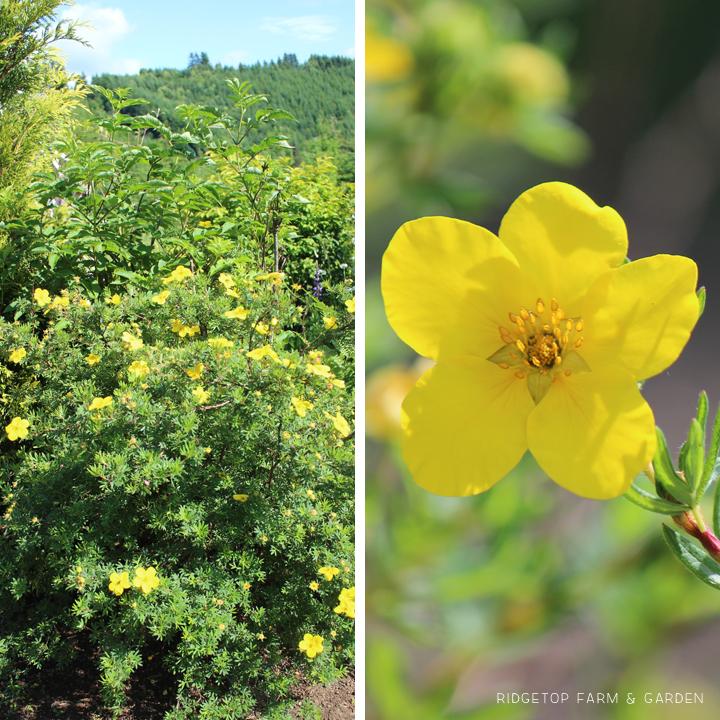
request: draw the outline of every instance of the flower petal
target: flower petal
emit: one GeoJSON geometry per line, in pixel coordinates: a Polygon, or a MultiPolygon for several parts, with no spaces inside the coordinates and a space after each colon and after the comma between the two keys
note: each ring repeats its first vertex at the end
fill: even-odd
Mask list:
{"type": "Polygon", "coordinates": [[[528,420],[527,434],[530,450],[542,468],[556,483],[581,496],[596,499],[610,499],[626,492],[635,476],[645,468],[653,458],[656,446],[654,417],[651,409],[638,390],[635,379],[628,370],[615,364],[596,371],[566,377],[560,374],[547,395],[532,412],[528,420]]]}
{"type": "Polygon", "coordinates": [[[692,260],[681,256],[656,255],[627,264],[602,276],[588,292],[583,308],[584,332],[583,357],[593,370],[616,362],[627,368],[640,380],[658,374],[675,361],[685,345],[698,318],[699,304],[696,294],[697,266],[692,260]]]}
{"type": "Polygon", "coordinates": [[[514,258],[493,233],[469,223],[449,218],[431,217],[405,223],[394,236],[383,258],[382,287],[389,322],[401,339],[422,355],[435,359],[460,355],[472,355],[487,358],[502,344],[497,327],[509,324],[508,311],[518,311],[522,278],[514,258]]]}
{"type": "Polygon", "coordinates": [[[589,286],[603,273],[620,265],[625,258],[627,250],[627,232],[622,218],[610,207],[600,208],[579,189],[565,183],[551,182],[534,187],[523,193],[512,205],[503,219],[499,233],[500,239],[512,252],[532,286],[532,291],[524,303],[535,302],[536,297],[542,297],[547,304],[554,296],[568,317],[576,314],[577,301],[586,293],[589,286]]]}
{"type": "Polygon", "coordinates": [[[524,380],[519,380],[511,370],[503,370],[485,360],[471,357],[460,357],[438,364],[423,375],[403,403],[403,456],[417,484],[435,494],[447,496],[466,496],[486,490],[508,473],[520,460],[527,448],[526,433],[526,420],[534,405],[524,380]]]}

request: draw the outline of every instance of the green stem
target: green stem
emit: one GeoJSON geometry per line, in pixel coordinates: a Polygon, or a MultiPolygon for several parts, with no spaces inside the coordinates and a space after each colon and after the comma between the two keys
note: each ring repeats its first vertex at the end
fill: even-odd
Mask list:
{"type": "Polygon", "coordinates": [[[692,506],[692,512],[699,528],[702,533],[707,533],[707,528],[705,524],[702,516],[699,511],[697,506],[692,506]]]}

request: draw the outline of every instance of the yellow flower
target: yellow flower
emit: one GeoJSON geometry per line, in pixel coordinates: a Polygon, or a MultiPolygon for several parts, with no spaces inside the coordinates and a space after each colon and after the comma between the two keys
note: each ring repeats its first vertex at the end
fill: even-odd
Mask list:
{"type": "Polygon", "coordinates": [[[162,292],[151,297],[151,302],[161,305],[165,304],[165,303],[168,298],[170,294],[170,290],[166,290],[162,292]]]}
{"type": "Polygon", "coordinates": [[[343,588],[340,593],[339,598],[339,605],[334,608],[334,612],[338,614],[345,613],[348,617],[355,618],[355,587],[350,588],[343,588]]]}
{"type": "Polygon", "coordinates": [[[199,379],[205,367],[203,363],[199,363],[192,369],[186,371],[187,376],[195,380],[199,379]]]}
{"type": "Polygon", "coordinates": [[[197,224],[202,228],[207,228],[211,227],[211,221],[201,221],[197,224]]]}
{"type": "Polygon", "coordinates": [[[305,634],[303,639],[299,644],[299,648],[301,651],[306,653],[308,658],[312,658],[323,651],[323,640],[321,636],[313,636],[310,634],[305,634]]]}
{"type": "Polygon", "coordinates": [[[93,353],[90,354],[84,358],[88,364],[92,366],[100,361],[101,357],[93,353]]]}
{"type": "Polygon", "coordinates": [[[329,379],[331,374],[330,367],[326,365],[320,364],[309,364],[305,366],[306,372],[322,377],[329,379]]]}
{"type": "Polygon", "coordinates": [[[351,429],[349,424],[339,412],[334,416],[324,410],[324,413],[328,419],[332,420],[335,428],[343,437],[347,437],[351,434],[351,429]]]}
{"type": "Polygon", "coordinates": [[[152,589],[159,585],[159,581],[156,575],[156,571],[154,567],[150,567],[146,570],[141,567],[135,570],[136,576],[133,580],[133,585],[136,587],[141,589],[146,594],[150,593],[152,589]]]}
{"type": "Polygon", "coordinates": [[[88,408],[89,412],[90,411],[107,407],[112,404],[113,400],[112,396],[108,396],[104,398],[95,397],[88,408]]]}
{"type": "Polygon", "coordinates": [[[226,273],[221,273],[218,278],[218,280],[225,288],[229,290],[235,286],[234,280],[233,280],[232,276],[226,273]]]}
{"type": "Polygon", "coordinates": [[[324,315],[323,319],[324,327],[328,330],[332,329],[337,328],[337,319],[335,316],[325,317],[324,315]]]}
{"type": "Polygon", "coordinates": [[[583,497],[603,499],[621,495],[653,458],[656,446],[654,418],[636,383],[662,371],[678,357],[698,319],[699,303],[695,293],[697,270],[695,263],[684,257],[660,255],[625,264],[627,236],[623,221],[612,208],[600,208],[575,187],[554,181],[523,192],[504,217],[498,236],[468,223],[445,218],[425,218],[405,224],[394,237],[384,257],[382,285],[388,319],[399,336],[417,352],[438,362],[418,382],[403,403],[403,455],[418,485],[437,494],[451,496],[473,495],[488,489],[512,469],[529,449],[545,472],[557,483],[583,497]]]}
{"type": "Polygon", "coordinates": [[[247,494],[236,494],[234,495],[233,496],[233,500],[234,499],[241,502],[245,502],[249,499],[247,494]]]}
{"type": "Polygon", "coordinates": [[[277,363],[281,362],[277,354],[270,345],[266,345],[253,350],[246,353],[246,356],[256,360],[262,360],[265,356],[270,357],[273,361],[277,363]]]}
{"type": "Polygon", "coordinates": [[[106,303],[111,304],[117,305],[121,304],[121,299],[119,295],[115,293],[112,297],[104,299],[106,303]]]}
{"type": "Polygon", "coordinates": [[[138,350],[145,344],[141,338],[137,338],[129,332],[123,332],[122,339],[126,345],[126,349],[138,350]]]}
{"type": "Polygon", "coordinates": [[[50,299],[49,292],[44,289],[37,288],[34,292],[34,300],[41,308],[50,303],[50,299]]]}
{"type": "Polygon", "coordinates": [[[187,268],[183,266],[178,266],[168,277],[163,280],[163,284],[168,284],[172,282],[181,282],[190,277],[192,277],[192,272],[187,268]]]}
{"type": "Polygon", "coordinates": [[[292,397],[291,402],[295,409],[298,416],[305,417],[307,410],[311,409],[315,406],[310,401],[302,400],[296,397],[292,397]]]}
{"type": "Polygon", "coordinates": [[[273,285],[280,285],[282,280],[285,276],[285,274],[280,272],[274,272],[266,274],[257,276],[256,275],[255,280],[271,280],[273,285]]]}
{"type": "Polygon", "coordinates": [[[244,320],[250,312],[249,309],[245,309],[241,305],[233,310],[224,312],[224,315],[229,318],[244,320]]]}
{"type": "Polygon", "coordinates": [[[355,298],[351,299],[347,300],[346,299],[345,304],[349,313],[354,314],[355,312],[355,298]]]}
{"type": "Polygon", "coordinates": [[[235,298],[239,298],[240,297],[238,293],[235,290],[231,289],[227,289],[225,293],[227,295],[235,298]]]}
{"type": "Polygon", "coordinates": [[[267,335],[270,330],[268,325],[260,322],[258,322],[252,326],[258,334],[263,335],[267,335]]]}
{"type": "Polygon", "coordinates": [[[309,586],[311,590],[316,591],[318,591],[319,587],[319,585],[316,581],[312,581],[309,586]]]}
{"type": "Polygon", "coordinates": [[[145,361],[135,361],[128,367],[128,372],[136,377],[140,377],[145,375],[149,373],[150,371],[149,367],[145,361]]]}
{"type": "Polygon", "coordinates": [[[210,392],[204,390],[202,385],[198,385],[192,392],[193,395],[195,395],[199,404],[203,404],[208,400],[210,396],[210,392]]]}
{"type": "Polygon", "coordinates": [[[18,348],[11,352],[9,356],[9,360],[14,363],[19,363],[26,355],[26,350],[23,348],[18,348]]]}
{"type": "Polygon", "coordinates": [[[200,333],[200,325],[189,326],[184,326],[179,333],[180,337],[183,337],[187,335],[191,337],[195,335],[200,333]]]}
{"type": "Polygon", "coordinates": [[[339,569],[334,567],[323,567],[319,569],[318,573],[323,575],[327,581],[331,581],[335,575],[339,574],[339,569]]]}
{"type": "Polygon", "coordinates": [[[337,379],[333,379],[330,381],[333,386],[340,388],[345,388],[345,382],[342,380],[337,379]]]}
{"type": "Polygon", "coordinates": [[[392,38],[383,36],[374,31],[372,27],[367,27],[365,35],[366,73],[367,80],[378,82],[391,82],[401,80],[408,76],[412,70],[414,63],[413,57],[406,45],[392,38]]]}
{"type": "Polygon", "coordinates": [[[233,347],[234,343],[224,338],[212,338],[207,341],[209,345],[218,349],[225,348],[233,347]]]}
{"type": "Polygon", "coordinates": [[[129,572],[124,572],[120,574],[113,572],[110,576],[109,590],[113,592],[118,596],[122,595],[124,590],[130,588],[131,584],[129,580],[129,572]]]}
{"type": "Polygon", "coordinates": [[[29,422],[26,420],[16,416],[5,428],[7,435],[10,441],[14,441],[25,438],[28,434],[29,422]]]}

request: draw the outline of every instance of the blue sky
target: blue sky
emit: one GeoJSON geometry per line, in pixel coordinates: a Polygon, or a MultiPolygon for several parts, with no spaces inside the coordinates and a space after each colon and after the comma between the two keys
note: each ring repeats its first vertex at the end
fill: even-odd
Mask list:
{"type": "Polygon", "coordinates": [[[207,52],[211,62],[230,66],[273,60],[293,52],[302,63],[312,54],[355,57],[355,12],[353,0],[158,0],[93,0],[59,7],[58,16],[86,21],[95,29],[81,29],[80,34],[93,45],[92,51],[75,43],[64,42],[56,44],[69,60],[68,70],[91,76],[105,72],[116,74],[137,73],[140,68],[186,68],[190,52],[207,52]]]}

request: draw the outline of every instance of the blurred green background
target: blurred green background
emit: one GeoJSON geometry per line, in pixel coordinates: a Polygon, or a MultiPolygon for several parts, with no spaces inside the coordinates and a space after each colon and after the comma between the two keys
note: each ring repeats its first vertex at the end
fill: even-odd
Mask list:
{"type": "Polygon", "coordinates": [[[529,457],[487,494],[465,499],[435,497],[413,485],[399,453],[399,405],[427,364],[395,337],[385,318],[379,287],[380,258],[395,231],[405,221],[430,214],[462,218],[497,231],[501,217],[520,192],[543,181],[560,180],[575,184],[601,205],[612,205],[627,221],[632,259],[658,253],[684,254],[696,260],[709,295],[706,311],[681,359],[664,374],[647,382],[644,392],[673,449],[682,443],[701,389],[709,392],[711,414],[720,401],[720,342],[713,322],[720,307],[720,62],[720,4],[714,0],[366,0],[366,60],[367,444],[367,717],[372,720],[430,720],[438,718],[628,719],[720,718],[720,669],[716,659],[720,636],[720,594],[696,580],[672,556],[662,541],[660,519],[623,500],[597,502],[578,498],[554,485],[529,457]],[[497,692],[568,692],[565,704],[497,704],[497,692]],[[703,693],[703,705],[644,703],[645,693],[703,693]],[[618,704],[576,703],[576,693],[618,693],[618,704]],[[639,699],[627,705],[627,692],[639,699]]]}

